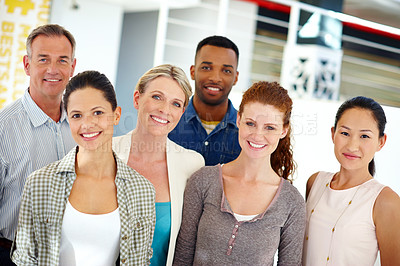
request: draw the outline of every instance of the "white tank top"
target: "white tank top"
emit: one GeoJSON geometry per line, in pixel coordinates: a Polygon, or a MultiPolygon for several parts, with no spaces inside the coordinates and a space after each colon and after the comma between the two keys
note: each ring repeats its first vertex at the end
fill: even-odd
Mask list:
{"type": "Polygon", "coordinates": [[[82,213],[73,208],[68,200],[64,214],[61,235],[60,258],[60,265],[71,266],[107,266],[114,265],[119,255],[120,241],[120,217],[118,208],[111,213],[96,215],[82,213]]]}
{"type": "Polygon", "coordinates": [[[242,215],[235,213],[234,212],[234,216],[238,222],[245,221],[249,221],[256,217],[257,215],[258,217],[258,214],[254,215],[242,215]]]}
{"type": "Polygon", "coordinates": [[[385,186],[373,179],[353,188],[342,190],[334,190],[330,188],[330,183],[334,173],[320,172],[313,184],[306,203],[307,213],[307,223],[303,253],[303,265],[338,265],[345,266],[364,265],[362,266],[374,265],[377,256],[378,248],[374,222],[373,221],[373,208],[376,198],[385,186]]]}

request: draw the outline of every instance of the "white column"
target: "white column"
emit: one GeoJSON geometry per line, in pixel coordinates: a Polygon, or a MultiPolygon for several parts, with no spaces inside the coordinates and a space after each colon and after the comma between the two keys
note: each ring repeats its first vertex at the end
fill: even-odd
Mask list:
{"type": "Polygon", "coordinates": [[[219,3],[218,17],[217,26],[217,34],[220,35],[225,36],[226,34],[227,23],[229,7],[229,0],[220,0],[219,3]]]}
{"type": "Polygon", "coordinates": [[[168,0],[165,0],[161,2],[159,12],[157,30],[155,49],[153,66],[155,66],[159,65],[163,63],[165,47],[168,22],[169,9],[168,0]]]}
{"type": "Polygon", "coordinates": [[[293,4],[291,7],[290,17],[289,21],[288,32],[287,41],[287,45],[295,45],[297,40],[297,33],[299,20],[300,14],[300,10],[299,5],[298,5],[294,3],[293,4]]]}

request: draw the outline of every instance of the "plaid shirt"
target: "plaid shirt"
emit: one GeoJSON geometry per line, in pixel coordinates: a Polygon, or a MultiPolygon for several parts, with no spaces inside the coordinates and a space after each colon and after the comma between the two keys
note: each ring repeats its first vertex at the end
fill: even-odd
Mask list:
{"type": "MultiPolygon", "coordinates": [[[[66,203],[76,177],[75,168],[76,148],[70,151],[63,159],[36,171],[28,177],[24,190],[20,209],[19,220],[12,256],[12,260],[18,265],[58,265],[63,217],[66,203]]],[[[155,191],[150,182],[125,164],[114,154],[117,164],[117,171],[115,182],[117,189],[117,198],[121,221],[120,248],[120,265],[149,265],[152,254],[151,246],[155,222],[155,191]]]]}

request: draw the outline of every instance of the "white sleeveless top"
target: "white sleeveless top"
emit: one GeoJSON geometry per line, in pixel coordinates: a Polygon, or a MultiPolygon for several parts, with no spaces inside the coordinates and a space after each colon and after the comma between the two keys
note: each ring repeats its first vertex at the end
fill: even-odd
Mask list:
{"type": "Polygon", "coordinates": [[[342,190],[334,190],[330,188],[330,183],[334,173],[320,172],[315,180],[308,197],[306,205],[307,213],[307,223],[303,253],[303,265],[338,265],[345,266],[364,265],[362,266],[374,265],[377,256],[378,248],[374,222],[373,221],[373,208],[376,198],[385,186],[373,179],[353,188],[342,190]]]}
{"type": "Polygon", "coordinates": [[[120,221],[119,208],[110,213],[97,215],[82,213],[75,209],[68,200],[64,214],[61,235],[60,258],[60,265],[71,266],[87,266],[91,265],[96,266],[107,266],[114,265],[119,255],[120,243],[120,221]]]}

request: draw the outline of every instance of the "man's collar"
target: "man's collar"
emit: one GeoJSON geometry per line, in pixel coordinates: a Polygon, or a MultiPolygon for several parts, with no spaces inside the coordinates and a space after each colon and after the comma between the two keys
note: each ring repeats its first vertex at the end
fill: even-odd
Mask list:
{"type": "Polygon", "coordinates": [[[61,103],[61,107],[60,105],[61,110],[61,114],[59,122],[61,123],[64,122],[65,119],[69,124],[69,122],[67,118],[67,113],[64,107],[64,103],[62,101],[61,103]]]}
{"type": "MultiPolygon", "coordinates": [[[[22,98],[22,103],[24,108],[28,115],[28,116],[34,127],[36,127],[40,126],[50,119],[51,119],[34,101],[29,93],[29,87],[25,92],[22,98]]],[[[61,116],[59,122],[61,123],[65,120],[66,120],[67,116],[62,104],[61,105],[61,116]]]]}
{"type": "Polygon", "coordinates": [[[198,116],[193,104],[193,97],[192,97],[189,102],[183,115],[185,122],[188,122],[194,118],[198,116]]]}
{"type": "MultiPolygon", "coordinates": [[[[229,98],[228,100],[228,107],[227,112],[221,122],[223,122],[223,125],[230,124],[236,125],[236,122],[237,112],[229,98]]],[[[200,118],[198,116],[193,104],[193,96],[190,100],[188,105],[183,115],[185,123],[186,122],[188,122],[196,117],[200,122],[200,118]]]]}
{"type": "Polygon", "coordinates": [[[232,125],[236,126],[237,112],[237,111],[234,107],[231,101],[228,98],[228,108],[227,112],[224,117],[222,121],[226,122],[227,123],[234,124],[232,125]]]}

